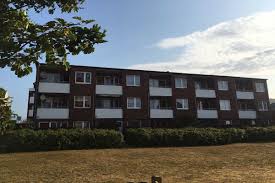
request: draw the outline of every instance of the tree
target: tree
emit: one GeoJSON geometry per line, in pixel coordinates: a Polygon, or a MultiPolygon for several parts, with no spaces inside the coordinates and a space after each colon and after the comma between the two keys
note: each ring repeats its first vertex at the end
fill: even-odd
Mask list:
{"type": "Polygon", "coordinates": [[[72,21],[68,22],[61,18],[56,18],[44,24],[39,24],[32,21],[28,14],[31,11],[38,13],[46,10],[51,16],[58,8],[63,13],[78,12],[78,11],[85,0],[4,0],[0,0],[0,68],[9,67],[19,78],[32,72],[31,64],[38,64],[40,59],[45,59],[46,64],[58,65],[62,65],[65,69],[69,69],[69,63],[66,56],[70,54],[75,55],[81,53],[88,54],[94,52],[94,45],[105,42],[104,38],[106,31],[101,29],[99,25],[94,23],[94,20],[85,20],[80,17],[72,17],[72,21]]]}
{"type": "Polygon", "coordinates": [[[11,110],[11,99],[8,95],[7,97],[7,91],[6,91],[2,88],[0,88],[0,134],[2,134],[9,128],[13,126],[13,122],[11,120],[12,111],[11,110]]]}

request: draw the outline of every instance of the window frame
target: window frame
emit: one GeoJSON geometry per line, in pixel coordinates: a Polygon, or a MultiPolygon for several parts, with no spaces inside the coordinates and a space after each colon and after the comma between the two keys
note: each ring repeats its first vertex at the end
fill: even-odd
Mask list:
{"type": "Polygon", "coordinates": [[[92,74],[93,73],[89,72],[76,71],[75,74],[75,84],[91,84],[92,82],[92,74]],[[77,81],[77,74],[79,74],[80,73],[84,75],[84,81],[82,82],[77,81]],[[87,79],[86,76],[88,74],[90,74],[90,81],[88,82],[85,80],[87,79]]]}
{"type": "Polygon", "coordinates": [[[189,102],[187,98],[177,98],[176,101],[176,109],[179,110],[189,110],[189,102]],[[178,103],[182,103],[180,104],[184,107],[182,108],[178,108],[177,104],[179,100],[182,101],[178,103]],[[187,108],[185,108],[185,104],[187,104],[187,108]]]}
{"type": "Polygon", "coordinates": [[[136,87],[141,86],[140,82],[140,75],[132,74],[128,74],[130,75],[126,75],[126,86],[135,86],[136,87]],[[134,84],[130,84],[128,83],[129,79],[127,78],[132,77],[133,77],[133,80],[134,84]],[[139,84],[137,84],[137,80],[139,80],[139,84]],[[139,79],[135,79],[138,77],[139,79]]]}
{"type": "Polygon", "coordinates": [[[88,121],[74,121],[73,124],[73,128],[76,128],[78,127],[75,127],[75,123],[81,123],[81,128],[78,128],[79,129],[89,129],[90,127],[90,122],[88,121]],[[89,127],[85,128],[85,123],[89,124],[88,125],[88,126],[89,127]]]}
{"type": "Polygon", "coordinates": [[[266,91],[265,83],[263,82],[255,82],[255,86],[256,92],[261,93],[267,92],[266,91]],[[259,88],[257,86],[263,86],[259,88]]]}
{"type": "Polygon", "coordinates": [[[218,90],[221,91],[228,91],[229,89],[229,82],[225,80],[218,80],[218,90]],[[226,82],[226,88],[224,88],[225,84],[226,82]]]}
{"type": "Polygon", "coordinates": [[[176,77],[175,80],[175,88],[181,89],[182,87],[182,89],[187,88],[188,83],[187,85],[187,79],[183,77],[176,77]],[[177,86],[177,80],[180,80],[181,86],[177,86]]]}
{"type": "Polygon", "coordinates": [[[219,104],[221,112],[222,111],[231,111],[232,110],[231,107],[231,101],[230,100],[222,99],[220,101],[219,99],[219,104]],[[222,108],[222,105],[223,107],[226,106],[225,108],[222,108]],[[225,104],[230,104],[228,105],[224,105],[225,104]],[[229,103],[224,103],[227,102],[229,103]],[[230,108],[227,108],[228,107],[230,108]]]}
{"type": "Polygon", "coordinates": [[[85,109],[91,108],[91,96],[74,96],[74,108],[87,108],[85,109]],[[75,105],[76,99],[76,97],[82,97],[82,107],[79,107],[75,105]],[[89,107],[86,107],[85,105],[86,99],[87,97],[88,101],[90,101],[89,107]]]}
{"type": "Polygon", "coordinates": [[[257,104],[258,111],[269,111],[268,102],[261,100],[263,101],[258,101],[257,104]],[[258,107],[260,106],[263,108],[258,107]]]}
{"type": "Polygon", "coordinates": [[[127,97],[127,109],[141,109],[142,105],[141,98],[139,97],[127,97]],[[129,107],[129,100],[132,99],[133,99],[134,103],[133,102],[134,106],[133,107],[129,107]],[[137,100],[138,98],[140,102],[140,106],[138,108],[137,105],[137,100]]]}

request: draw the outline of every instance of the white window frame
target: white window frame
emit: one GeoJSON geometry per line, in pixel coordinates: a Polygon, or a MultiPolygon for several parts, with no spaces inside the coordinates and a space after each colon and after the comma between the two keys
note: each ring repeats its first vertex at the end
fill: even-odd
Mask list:
{"type": "Polygon", "coordinates": [[[176,99],[176,106],[177,110],[189,110],[189,104],[188,99],[184,98],[179,98],[181,99],[176,99]],[[181,103],[183,107],[184,108],[178,108],[177,103],[181,103]]]}
{"type": "Polygon", "coordinates": [[[229,89],[228,81],[224,80],[219,80],[218,83],[218,90],[223,91],[228,91],[229,89]]]}
{"type": "Polygon", "coordinates": [[[142,103],[141,102],[141,98],[135,97],[128,97],[127,100],[127,109],[141,109],[142,103]],[[129,100],[132,99],[134,100],[134,107],[130,107],[129,104],[129,100]],[[140,100],[140,106],[137,106],[137,100],[140,100]]]}
{"type": "Polygon", "coordinates": [[[265,92],[266,91],[265,84],[262,82],[257,82],[255,83],[256,91],[257,92],[265,92]]]}
{"type": "Polygon", "coordinates": [[[75,121],[73,123],[73,127],[76,128],[75,125],[76,122],[79,123],[81,123],[81,129],[87,129],[90,128],[90,124],[89,121],[75,121]],[[88,123],[88,127],[86,128],[85,127],[85,123],[88,123]]]}
{"type": "Polygon", "coordinates": [[[223,111],[231,111],[231,105],[230,100],[219,100],[220,110],[223,111]]]}
{"type": "Polygon", "coordinates": [[[187,79],[182,77],[176,77],[175,80],[175,88],[187,88],[187,79]],[[177,86],[177,80],[181,81],[180,82],[180,86],[177,86]]]}
{"type": "Polygon", "coordinates": [[[76,71],[75,74],[75,83],[78,84],[91,84],[92,77],[92,73],[90,72],[86,72],[76,71]],[[77,74],[79,74],[80,73],[84,75],[84,82],[78,82],[77,79],[77,74]],[[90,74],[90,80],[88,83],[86,80],[86,75],[89,74],[90,74]]]}
{"type": "Polygon", "coordinates": [[[74,96],[74,108],[91,108],[91,96],[74,96]],[[82,107],[79,107],[75,105],[76,99],[76,97],[82,97],[82,107]],[[87,98],[89,102],[90,99],[90,106],[88,107],[85,106],[86,97],[87,98]]]}
{"type": "Polygon", "coordinates": [[[140,86],[140,75],[126,75],[126,85],[129,86],[140,86]],[[129,77],[133,77],[134,84],[130,84],[128,83],[129,81],[129,77]],[[139,79],[139,83],[137,82],[139,79]]]}
{"type": "Polygon", "coordinates": [[[269,110],[268,107],[268,102],[264,101],[258,101],[258,109],[260,111],[268,111],[269,110]],[[261,107],[260,109],[259,107],[260,105],[261,107]]]}
{"type": "Polygon", "coordinates": [[[56,124],[56,128],[58,128],[57,122],[49,122],[49,128],[52,128],[52,123],[55,123],[56,124]]]}

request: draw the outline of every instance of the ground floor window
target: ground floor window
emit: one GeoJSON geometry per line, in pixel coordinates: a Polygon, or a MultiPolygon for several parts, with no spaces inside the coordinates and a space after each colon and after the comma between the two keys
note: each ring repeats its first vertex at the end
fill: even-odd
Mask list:
{"type": "Polygon", "coordinates": [[[75,129],[76,128],[89,128],[89,122],[87,121],[74,121],[73,125],[75,129]]]}

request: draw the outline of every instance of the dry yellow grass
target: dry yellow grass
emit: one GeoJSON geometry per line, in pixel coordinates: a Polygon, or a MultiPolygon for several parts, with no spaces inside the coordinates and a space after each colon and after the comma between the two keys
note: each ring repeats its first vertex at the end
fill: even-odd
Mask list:
{"type": "Polygon", "coordinates": [[[167,148],[148,148],[126,149],[88,150],[61,151],[26,153],[0,154],[0,182],[106,182],[149,181],[152,175],[161,175],[164,183],[193,182],[275,182],[275,143],[263,143],[261,144],[238,144],[221,146],[201,147],[167,148]]]}

